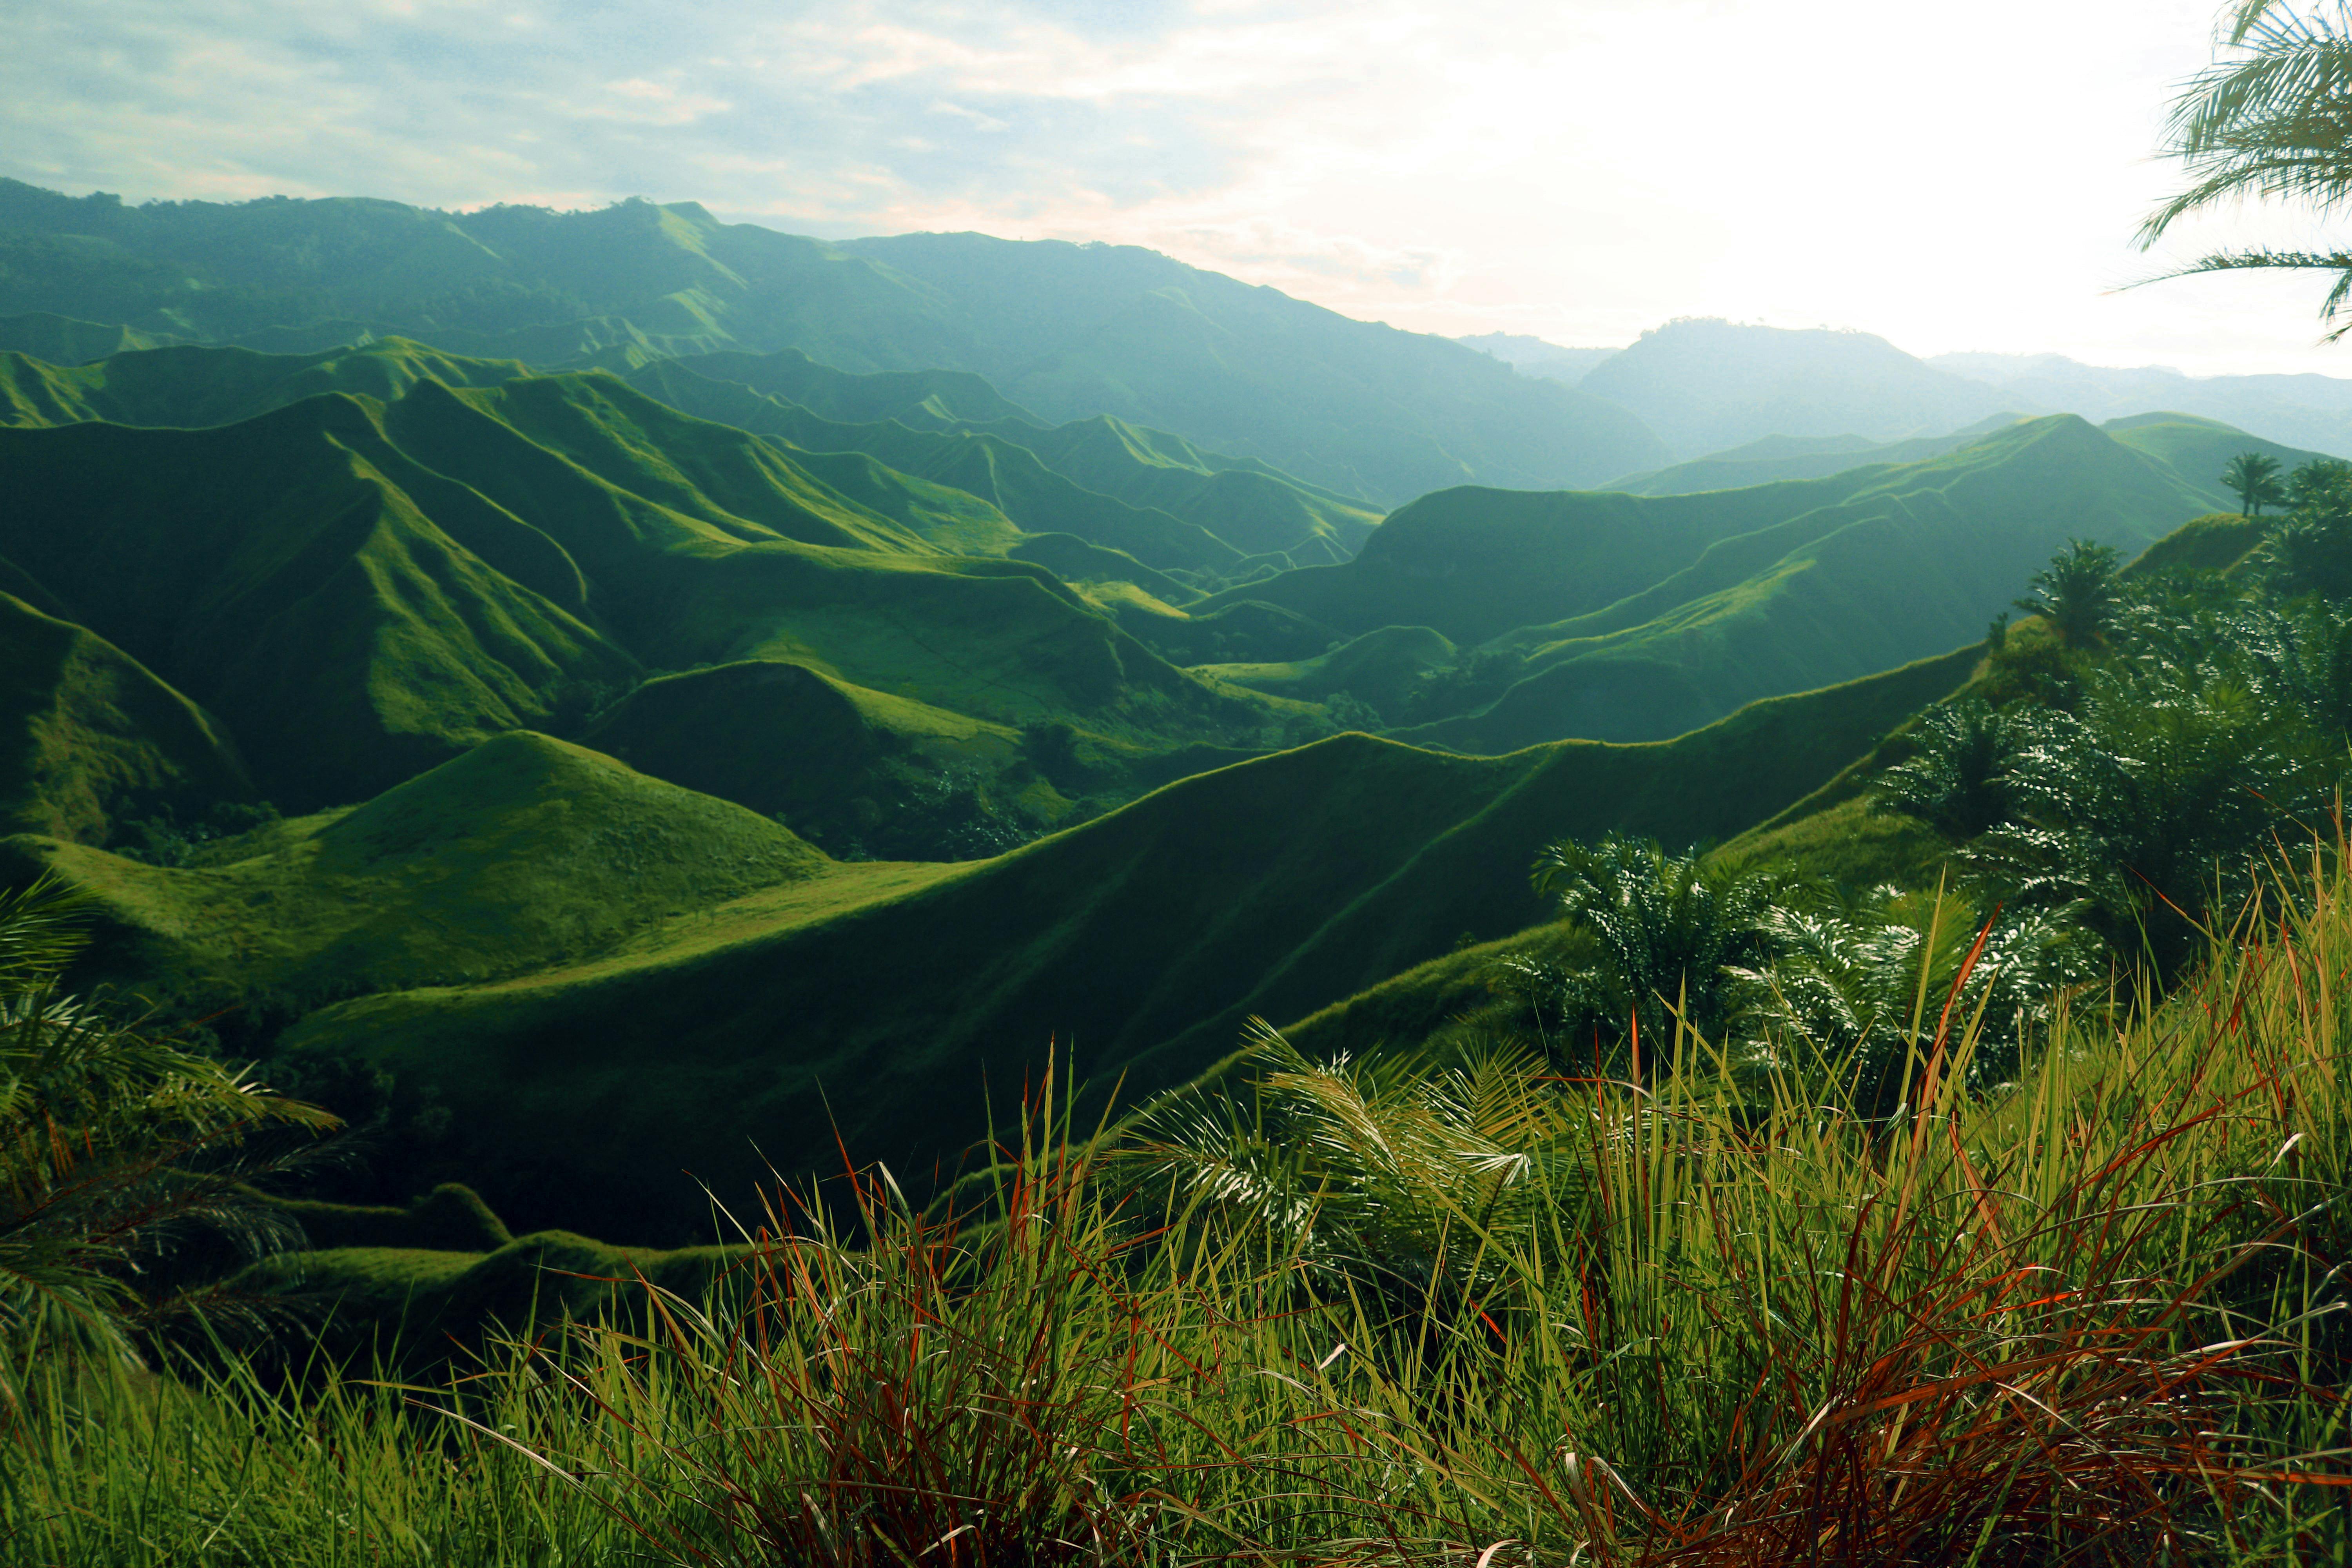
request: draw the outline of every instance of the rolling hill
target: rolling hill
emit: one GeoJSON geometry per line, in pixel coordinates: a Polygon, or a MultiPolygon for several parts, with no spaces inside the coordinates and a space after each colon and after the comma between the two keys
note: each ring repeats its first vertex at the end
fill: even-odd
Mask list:
{"type": "Polygon", "coordinates": [[[1454,945],[1524,927],[1538,913],[1524,877],[1528,856],[1547,839],[1622,827],[1680,842],[1723,837],[1812,791],[1902,718],[1966,679],[1974,651],[1762,707],[1664,745],[1562,742],[1490,760],[1452,757],[1350,735],[1191,778],[1014,853],[965,866],[827,863],[760,816],[646,779],[612,760],[537,736],[508,735],[349,813],[289,822],[218,847],[184,870],[138,866],[89,847],[23,836],[6,841],[21,866],[48,868],[101,900],[110,925],[101,958],[168,987],[188,1008],[247,1005],[264,984],[296,1017],[279,1058],[315,1077],[341,1058],[389,1070],[408,1098],[447,1108],[451,1133],[434,1156],[525,1228],[557,1223],[647,1239],[691,1235],[706,1205],[681,1170],[733,1189],[772,1160],[790,1170],[829,1164],[835,1132],[915,1180],[982,1133],[982,1088],[1010,1094],[1057,1039],[1100,1086],[1125,1073],[1131,1092],[1188,1078],[1230,1051],[1245,1017],[1308,1013],[1454,945]]]}
{"type": "MultiPolygon", "coordinates": [[[[269,799],[300,811],[368,795],[507,730],[572,724],[654,670],[762,658],[803,664],[835,682],[961,713],[965,722],[1074,721],[1131,752],[1255,732],[1276,710],[1241,692],[1181,675],[1040,565],[1002,557],[1026,537],[988,503],[854,454],[797,453],[734,428],[692,419],[603,374],[518,378],[457,390],[425,375],[391,399],[324,393],[216,429],[136,428],[100,422],[0,429],[0,476],[16,502],[0,519],[0,552],[26,581],[19,595],[87,627],[224,722],[269,799]]],[[[87,399],[121,396],[120,358],[68,374],[87,399]]],[[[409,347],[344,359],[408,365],[409,347]]]]}
{"type": "Polygon", "coordinates": [[[1709,721],[1759,698],[1853,679],[1976,637],[2067,539],[2081,534],[2137,551],[2214,504],[2210,484],[2189,485],[2157,452],[2204,456],[2242,436],[2163,421],[2113,436],[2065,415],[2013,424],[1937,458],[1733,490],[1665,497],[1448,491],[1398,510],[1354,563],[1297,572],[1208,599],[1196,608],[1214,609],[1245,595],[1353,634],[1384,626],[1425,625],[1462,645],[1489,644],[1521,659],[1525,674],[1481,710],[1437,719],[1403,733],[1412,741],[1486,754],[1569,734],[1622,740],[1661,739],[1709,721]]]}
{"type": "MultiPolygon", "coordinates": [[[[690,362],[639,356],[629,383],[677,410],[777,439],[806,455],[797,460],[882,511],[905,511],[908,491],[924,491],[924,503],[981,520],[955,541],[964,552],[1005,555],[1013,545],[1004,517],[1030,533],[1062,532],[1213,582],[1349,556],[1379,519],[1378,512],[1255,463],[1204,452],[1174,437],[1097,419],[1054,431],[1015,414],[977,377],[929,374],[852,375],[791,353],[704,355],[690,362]],[[770,390],[782,384],[825,406],[877,415],[867,424],[840,423],[770,390]],[[987,416],[976,425],[942,415],[950,405],[987,416]],[[961,491],[984,505],[940,497],[927,485],[961,491]],[[918,483],[875,474],[864,458],[918,483]]],[[[394,336],[306,355],[267,354],[235,347],[185,345],[119,354],[69,367],[0,349],[0,424],[27,426],[95,421],[149,426],[195,427],[234,423],[310,396],[336,391],[394,401],[425,380],[457,388],[490,388],[531,374],[520,362],[454,356],[394,336]]]]}
{"type": "Polygon", "coordinates": [[[0,817],[11,830],[100,844],[119,837],[130,821],[169,814],[198,817],[222,803],[256,800],[257,788],[222,724],[111,644],[79,626],[43,613],[16,596],[0,592],[0,817]]]}

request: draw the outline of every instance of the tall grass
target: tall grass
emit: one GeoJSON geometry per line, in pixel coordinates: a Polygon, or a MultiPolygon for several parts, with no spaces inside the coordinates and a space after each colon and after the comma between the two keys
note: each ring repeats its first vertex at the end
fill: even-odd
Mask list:
{"type": "Polygon", "coordinates": [[[2352,1122],[2341,1056],[2352,955],[2352,896],[2335,850],[2273,872],[2263,905],[2169,1001],[2137,1017],[2086,1007],[2028,1043],[2015,1082],[1989,1094],[1965,1087],[1981,1024],[1922,986],[1903,1043],[1909,1067],[1895,1115],[1851,1100],[1832,1063],[1737,1070],[1688,1029],[1656,1043],[1673,1071],[1565,1079],[1505,1045],[1446,1064],[1308,1063],[1267,1041],[1255,1089],[1171,1099],[1110,1135],[1083,1136],[1044,1090],[988,1172],[928,1211],[871,1171],[825,1194],[776,1195],[730,1282],[706,1302],[652,1294],[633,1321],[574,1326],[452,1390],[410,1391],[330,1380],[296,1395],[233,1369],[193,1388],[53,1372],[0,1446],[0,1558],[23,1563],[946,1564],[1248,1560],[1505,1565],[2342,1562],[2345,1198],[2352,1122]]]}

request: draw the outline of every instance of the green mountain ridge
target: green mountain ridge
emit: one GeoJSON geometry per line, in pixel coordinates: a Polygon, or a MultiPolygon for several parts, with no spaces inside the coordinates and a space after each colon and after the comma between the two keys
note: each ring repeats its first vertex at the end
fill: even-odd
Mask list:
{"type": "Polygon", "coordinates": [[[125,205],[0,182],[0,314],[47,313],[183,339],[309,350],[370,335],[407,335],[456,353],[522,359],[543,368],[629,349],[660,354],[795,349],[849,372],[970,372],[986,377],[1011,402],[1056,422],[1106,414],[1235,453],[1384,506],[1450,482],[1567,485],[1657,465],[1668,455],[1636,418],[1613,404],[1554,383],[1532,381],[1466,346],[1357,321],[1139,249],[932,234],[834,244],[745,225],[721,225],[696,204],[630,202],[589,214],[509,206],[450,215],[365,199],[125,205]]]}
{"type": "Polygon", "coordinates": [[[236,425],[196,432],[93,424],[0,430],[0,468],[20,501],[0,523],[0,551],[71,615],[223,718],[274,798],[299,809],[372,794],[497,732],[550,723],[575,690],[625,688],[643,669],[782,658],[877,691],[914,693],[993,723],[1076,717],[1115,737],[1174,728],[1181,739],[1263,720],[1227,691],[1181,676],[1038,565],[958,552],[1019,538],[1009,521],[973,497],[896,474],[859,454],[795,456],[746,433],[689,418],[599,374],[520,379],[459,391],[424,378],[390,403],[340,393],[306,399],[236,425]]]}
{"type": "MultiPolygon", "coordinates": [[[[789,355],[708,355],[695,363],[769,384],[781,381],[828,405],[889,413],[871,425],[841,424],[740,382],[714,380],[674,359],[647,359],[629,374],[630,384],[685,414],[779,439],[794,448],[796,461],[874,510],[908,522],[909,510],[942,514],[915,527],[949,540],[960,553],[1007,555],[1015,542],[1007,517],[1030,532],[1064,532],[1214,580],[1346,557],[1378,519],[1377,513],[1257,465],[1205,453],[1163,433],[1125,430],[1104,440],[1091,427],[1048,433],[1078,481],[996,431],[1028,432],[1029,424],[994,416],[984,429],[926,414],[940,403],[931,376],[853,376],[789,355]],[[1239,550],[1202,524],[1105,493],[1156,489],[1251,545],[1239,550]],[[1244,557],[1271,550],[1261,568],[1244,557]],[[872,472],[875,459],[901,478],[872,472]]],[[[400,338],[306,355],[265,354],[236,347],[187,346],[130,353],[69,368],[0,350],[0,425],[41,426],[95,421],[152,426],[196,427],[235,423],[321,393],[344,392],[394,402],[425,380],[457,388],[489,388],[532,374],[521,362],[457,357],[400,338]]],[[[965,405],[992,416],[1004,405],[976,376],[949,377],[965,405]]]]}
{"type": "Polygon", "coordinates": [[[1246,595],[1352,633],[1386,624],[1429,626],[1461,645],[1491,645],[1522,659],[1525,676],[1480,711],[1434,720],[1401,734],[1412,741],[1488,754],[1570,733],[1618,740],[1659,740],[1711,721],[1754,700],[1858,678],[1975,637],[2070,536],[2097,537],[2136,552],[2212,505],[2210,485],[2191,486],[2158,455],[2165,440],[2200,456],[2242,435],[2203,428],[2172,436],[2109,436],[2068,415],[2012,424],[1936,458],[1737,490],[1650,498],[1618,495],[1445,491],[1397,511],[1353,563],[1298,572],[1209,598],[1194,608],[1213,610],[1246,595]]]}

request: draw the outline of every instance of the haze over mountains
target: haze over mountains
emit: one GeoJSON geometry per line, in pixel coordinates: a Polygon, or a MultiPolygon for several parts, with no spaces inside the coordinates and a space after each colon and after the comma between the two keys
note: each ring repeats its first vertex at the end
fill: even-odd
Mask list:
{"type": "Polygon", "coordinates": [[[1667,323],[1622,350],[1561,347],[1538,339],[1492,333],[1458,339],[1533,376],[1602,395],[1636,413],[1686,461],[1759,441],[1855,437],[1881,441],[1932,439],[2004,414],[2074,413],[2096,422],[2158,410],[2190,414],[2231,423],[2279,442],[2341,457],[2352,455],[2352,378],[2312,374],[2191,377],[2160,366],[2128,369],[2090,366],[2053,354],[1947,353],[1922,360],[1866,331],[1782,329],[1695,318],[1667,323]]]}
{"type": "Polygon", "coordinates": [[[106,927],[89,970],[322,1080],[392,1072],[399,1114],[445,1129],[398,1176],[474,1180],[519,1217],[650,1237],[692,1231],[703,1202],[674,1172],[748,1173],[751,1135],[784,1162],[822,1156],[831,1125],[892,1159],[950,1159],[978,1131],[979,1083],[1012,1081],[1074,1030],[1092,1071],[1173,1084],[1216,1062],[1251,1014],[1296,1018],[1536,919],[1526,859],[1546,838],[1625,827],[1676,844],[1735,838],[1812,799],[1976,668],[1987,626],[2072,537],[2137,552],[2231,502],[2217,477],[2234,454],[2327,451],[2156,403],[2090,418],[1867,337],[1679,321],[1591,362],[1398,332],[1135,250],[929,235],[833,244],[715,222],[692,204],[450,215],[363,200],[125,205],[0,184],[0,803],[14,875],[47,870],[89,893],[106,927]]]}

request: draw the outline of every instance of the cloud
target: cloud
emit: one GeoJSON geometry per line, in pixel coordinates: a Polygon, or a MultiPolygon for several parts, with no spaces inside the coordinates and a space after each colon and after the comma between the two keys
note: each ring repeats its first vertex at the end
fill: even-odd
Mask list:
{"type": "Polygon", "coordinates": [[[638,193],[824,236],[945,227],[1147,245],[1364,316],[1431,331],[1523,331],[1572,342],[1614,342],[1675,313],[1866,326],[1914,349],[2056,349],[2094,359],[2167,359],[2197,367],[2347,368],[2311,348],[2310,289],[2237,280],[2110,293],[2155,265],[2127,248],[2133,225],[2170,179],[2147,159],[2166,91],[2208,57],[2210,0],[1983,0],[1967,21],[1860,0],[66,0],[14,11],[0,63],[0,173],[61,188],[152,196],[364,194],[450,207],[515,199],[584,206],[638,193]]]}

